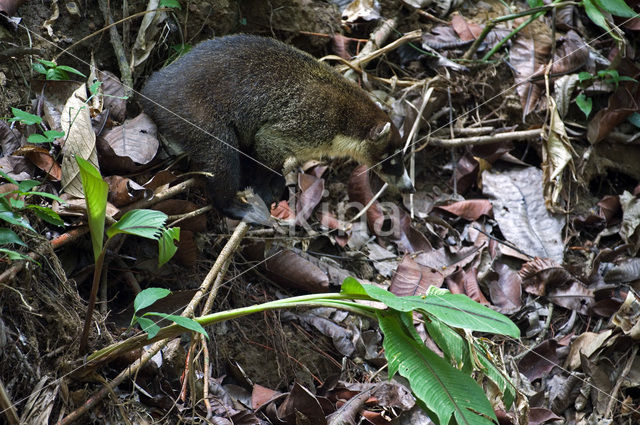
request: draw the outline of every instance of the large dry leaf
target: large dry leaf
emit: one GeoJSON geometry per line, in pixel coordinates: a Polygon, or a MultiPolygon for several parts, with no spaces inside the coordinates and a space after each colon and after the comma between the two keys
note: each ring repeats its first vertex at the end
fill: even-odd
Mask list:
{"type": "Polygon", "coordinates": [[[62,191],[78,198],[83,198],[82,184],[75,156],[78,156],[88,161],[99,170],[96,146],[96,138],[92,126],[88,107],[85,104],[87,98],[86,91],[86,85],[82,84],[66,101],[61,118],[61,126],[66,135],[66,140],[62,150],[63,155],[62,166],[62,191]]]}
{"type": "Polygon", "coordinates": [[[631,336],[635,340],[640,340],[640,300],[635,292],[629,291],[625,300],[618,310],[611,319],[612,323],[621,328],[624,333],[631,336]]]}
{"type": "Polygon", "coordinates": [[[640,109],[640,86],[636,83],[626,82],[621,84],[617,90],[610,96],[607,107],[598,111],[594,117],[589,122],[587,134],[587,139],[594,144],[601,141],[618,125],[623,122],[632,114],[640,109]]]}
{"type": "Polygon", "coordinates": [[[155,156],[159,146],[156,127],[152,120],[145,114],[141,114],[130,120],[126,120],[122,125],[115,127],[104,133],[100,138],[100,143],[105,142],[111,149],[117,158],[112,158],[110,162],[112,168],[122,167],[126,168],[131,167],[135,167],[135,164],[148,164],[155,156]]]}
{"type": "Polygon", "coordinates": [[[438,270],[420,265],[409,256],[405,255],[394,274],[391,284],[388,290],[398,296],[403,296],[424,295],[429,286],[441,287],[444,281],[444,276],[438,270]]]}
{"type": "Polygon", "coordinates": [[[562,263],[564,247],[562,233],[565,219],[561,216],[552,214],[546,209],[542,191],[542,171],[533,167],[499,173],[483,172],[483,192],[492,199],[494,216],[505,238],[530,256],[547,257],[562,263]]]}
{"type": "Polygon", "coordinates": [[[14,151],[14,155],[23,156],[33,163],[38,168],[48,174],[49,178],[55,181],[60,181],[62,172],[59,165],[51,155],[48,150],[38,145],[32,145],[28,144],[14,151]]]}
{"type": "Polygon", "coordinates": [[[520,98],[523,110],[523,117],[525,117],[534,110],[543,92],[542,86],[531,80],[531,77],[539,73],[543,70],[550,57],[551,49],[551,39],[548,33],[549,29],[545,26],[532,24],[520,31],[516,37],[510,50],[510,63],[515,71],[515,81],[517,85],[516,90],[520,98]]]}

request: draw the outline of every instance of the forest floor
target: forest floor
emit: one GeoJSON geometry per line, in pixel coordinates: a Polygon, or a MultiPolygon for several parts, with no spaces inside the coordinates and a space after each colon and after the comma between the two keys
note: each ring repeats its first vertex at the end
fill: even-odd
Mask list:
{"type": "MultiPolygon", "coordinates": [[[[374,1],[258,0],[64,3],[0,0],[0,220],[0,423],[22,423],[409,424],[458,423],[543,424],[640,424],[640,106],[639,1],[540,2],[387,0],[374,1]],[[271,205],[271,226],[247,226],[221,216],[209,206],[205,188],[184,157],[175,154],[180,141],[165,141],[138,103],[140,89],[151,74],[184,54],[200,41],[237,32],[277,38],[319,58],[367,91],[387,113],[405,141],[405,162],[417,191],[401,195],[353,160],[324,158],[306,163],[288,177],[289,199],[271,205]],[[434,353],[485,393],[489,414],[476,405],[466,409],[459,395],[471,389],[455,387],[437,361],[424,362],[428,371],[408,371],[408,350],[401,350],[399,375],[387,379],[398,363],[388,357],[395,349],[383,315],[357,315],[355,302],[345,311],[328,302],[313,308],[269,309],[228,321],[204,322],[207,335],[164,327],[152,341],[131,320],[148,312],[196,317],[298,296],[336,293],[348,277],[399,296],[444,297],[435,287],[459,294],[509,318],[519,329],[520,338],[502,328],[486,329],[476,307],[457,307],[452,317],[426,307],[414,308],[411,344],[421,340],[417,353],[434,353]],[[145,208],[166,214],[165,230],[180,227],[177,253],[160,268],[157,237],[129,229],[109,238],[104,257],[95,263],[104,239],[96,234],[84,200],[88,184],[74,157],[82,157],[99,169],[107,184],[106,229],[134,209],[145,208]],[[170,294],[151,289],[153,305],[134,303],[137,295],[147,288],[167,288],[170,294]],[[94,288],[98,289],[95,311],[84,324],[94,288]]],[[[372,290],[375,298],[397,313],[401,305],[372,290]]],[[[374,311],[382,304],[362,301],[363,311],[374,311]]]]}

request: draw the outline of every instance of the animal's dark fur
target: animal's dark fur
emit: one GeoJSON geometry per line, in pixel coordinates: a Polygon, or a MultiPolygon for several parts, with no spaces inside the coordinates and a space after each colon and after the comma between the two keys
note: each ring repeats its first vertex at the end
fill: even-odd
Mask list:
{"type": "MultiPolygon", "coordinates": [[[[177,61],[152,75],[142,90],[144,111],[152,116],[161,132],[180,144],[190,155],[195,167],[214,173],[208,185],[215,206],[229,215],[243,215],[229,207],[244,187],[255,187],[258,194],[268,203],[278,196],[268,189],[279,185],[281,177],[238,152],[235,148],[275,171],[281,173],[286,161],[294,157],[302,161],[323,155],[352,157],[360,162],[372,166],[392,155],[402,146],[396,127],[383,137],[378,136],[390,119],[369,97],[367,93],[306,53],[273,39],[248,35],[232,35],[202,42],[177,61]],[[272,177],[276,179],[276,184],[267,184],[272,177]]],[[[397,175],[405,170],[397,159],[389,172],[397,175]]]]}

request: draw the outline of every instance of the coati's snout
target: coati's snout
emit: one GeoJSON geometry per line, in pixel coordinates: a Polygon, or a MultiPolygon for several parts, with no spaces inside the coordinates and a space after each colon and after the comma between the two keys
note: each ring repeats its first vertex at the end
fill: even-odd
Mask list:
{"type": "Polygon", "coordinates": [[[404,166],[403,161],[402,149],[399,149],[374,169],[381,178],[390,185],[395,187],[403,193],[415,193],[415,188],[404,166]]]}
{"type": "Polygon", "coordinates": [[[411,180],[404,166],[402,143],[397,129],[389,121],[380,128],[373,131],[376,132],[374,144],[382,148],[382,152],[378,156],[374,170],[385,182],[404,193],[414,193],[415,189],[411,180]]]}

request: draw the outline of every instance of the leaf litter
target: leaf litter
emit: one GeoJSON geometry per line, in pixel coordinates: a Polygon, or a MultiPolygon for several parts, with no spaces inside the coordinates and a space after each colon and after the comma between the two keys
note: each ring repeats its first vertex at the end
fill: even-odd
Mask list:
{"type": "MultiPolygon", "coordinates": [[[[519,341],[501,341],[496,361],[505,365],[519,393],[515,408],[507,409],[496,396],[493,407],[502,423],[632,424],[638,422],[640,270],[636,256],[640,249],[639,184],[637,137],[640,91],[637,52],[616,56],[625,47],[600,29],[614,21],[609,14],[597,27],[584,9],[571,3],[534,21],[494,54],[501,62],[466,62],[459,59],[480,59],[513,28],[494,19],[515,12],[494,1],[460,9],[459,2],[408,2],[399,16],[387,2],[356,1],[343,5],[292,2],[295,13],[247,11],[247,32],[260,31],[260,22],[301,31],[299,44],[319,57],[332,50],[347,60],[357,53],[381,20],[392,18],[398,32],[422,31],[419,43],[396,45],[373,66],[359,63],[357,80],[366,89],[377,92],[406,138],[416,119],[424,121],[411,155],[417,191],[410,199],[388,191],[374,199],[381,185],[373,174],[351,162],[333,160],[303,168],[290,187],[296,196],[271,207],[278,226],[251,231],[246,245],[230,266],[217,309],[237,307],[298,293],[335,290],[347,275],[378,284],[398,295],[424,295],[430,286],[448,288],[511,316],[525,336],[519,341]],[[334,34],[333,22],[341,19],[352,32],[332,39],[317,34],[334,34]],[[421,117],[417,117],[425,82],[435,89],[421,117]],[[429,147],[429,137],[461,141],[455,148],[429,147]],[[592,99],[593,113],[587,114],[577,105],[580,94],[592,99]],[[489,24],[492,28],[479,46],[471,47],[489,24]],[[372,203],[361,219],[353,220],[362,206],[372,203]],[[619,76],[597,73],[615,67],[619,76]],[[523,132],[539,130],[533,138],[523,132]]],[[[52,243],[23,230],[11,247],[48,258],[48,268],[16,267],[16,261],[5,259],[0,289],[2,343],[0,377],[23,423],[48,423],[67,406],[74,410],[92,395],[81,379],[56,380],[76,362],[74,339],[83,313],[92,263],[87,238],[65,245],[57,240],[85,221],[73,154],[90,159],[111,183],[108,217],[115,217],[143,201],[177,219],[206,206],[206,194],[197,184],[159,203],[153,198],[183,182],[184,161],[173,160],[158,140],[151,122],[123,98],[126,91],[113,69],[98,72],[105,97],[92,109],[83,106],[91,83],[33,82],[34,108],[16,101],[25,87],[0,84],[11,96],[0,102],[3,117],[15,106],[43,117],[46,128],[67,133],[49,145],[30,145],[25,139],[42,129],[0,120],[1,170],[18,182],[37,178],[51,194],[63,194],[68,203],[53,205],[67,219],[68,229],[55,228],[28,215],[29,222],[52,243]]],[[[219,343],[209,348],[215,366],[205,370],[196,359],[193,377],[181,377],[191,348],[175,339],[164,351],[164,358],[147,367],[135,383],[136,399],[127,385],[114,389],[130,418],[161,414],[196,422],[189,404],[197,398],[205,374],[209,375],[208,405],[197,403],[194,416],[213,417],[220,423],[304,423],[427,423],[402,380],[385,381],[380,330],[370,321],[330,309],[275,314],[216,325],[209,330],[219,343]]],[[[169,265],[157,270],[152,243],[128,238],[119,243],[110,260],[104,310],[96,315],[95,349],[134,331],[123,327],[116,311],[127,311],[137,287],[162,286],[174,290],[161,309],[170,314],[180,310],[208,268],[233,224],[214,213],[185,219],[178,253],[169,265]]],[[[155,52],[170,47],[157,30],[168,15],[148,13],[141,28],[125,27],[137,78],[149,75],[140,65],[162,66],[155,52]]],[[[52,39],[82,39],[66,25],[76,16],[63,8],[34,5],[48,19],[44,26],[52,39]]],[[[191,26],[223,35],[231,30],[228,9],[216,24],[207,23],[205,11],[195,4],[191,26]]],[[[13,63],[0,64],[0,77],[28,72],[28,62],[18,50],[13,63]]],[[[626,20],[616,37],[638,41],[638,17],[626,20]]],[[[94,422],[120,415],[105,403],[90,418],[94,422]]],[[[0,3],[9,18],[23,11],[19,1],[0,3]]],[[[134,354],[108,366],[115,372],[133,362],[134,354]]],[[[421,323],[415,323],[426,343],[440,351],[421,323]]],[[[32,12],[25,12],[24,24],[38,32],[32,12]]],[[[50,207],[49,199],[36,197],[28,202],[50,207]]],[[[110,46],[103,42],[100,54],[110,57],[110,46]]],[[[50,47],[36,39],[37,46],[54,54],[50,47]]],[[[0,58],[8,45],[0,40],[0,58]]],[[[3,183],[7,193],[18,187],[3,183]]],[[[515,9],[528,10],[523,1],[515,9]]]]}

